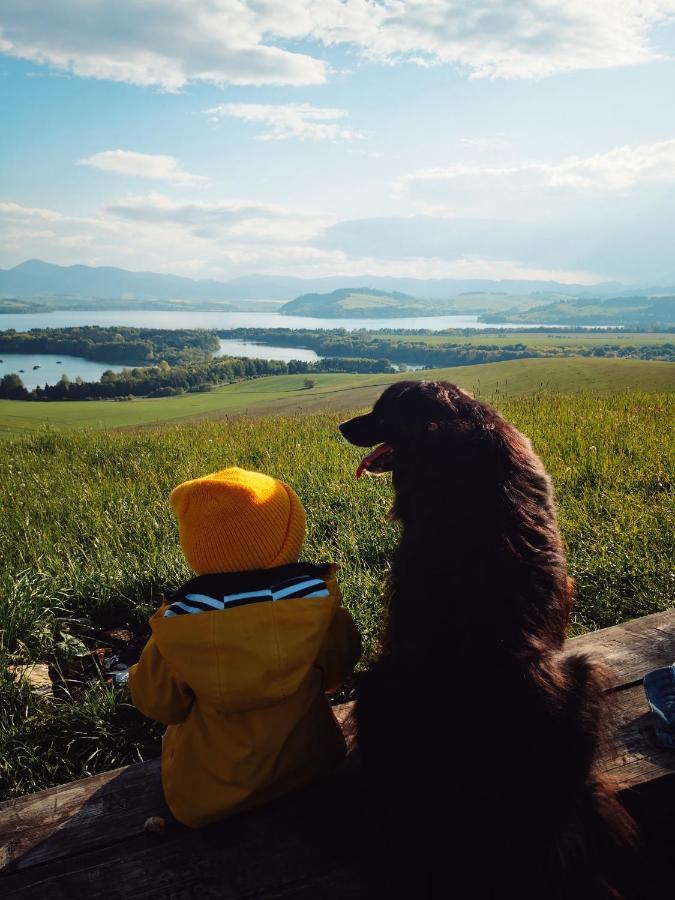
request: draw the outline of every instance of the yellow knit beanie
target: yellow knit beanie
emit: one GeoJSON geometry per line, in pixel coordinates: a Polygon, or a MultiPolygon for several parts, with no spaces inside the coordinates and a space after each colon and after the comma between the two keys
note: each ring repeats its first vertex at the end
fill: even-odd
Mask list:
{"type": "Polygon", "coordinates": [[[187,562],[197,574],[205,574],[270,568],[297,561],[305,532],[305,511],[295,492],[285,483],[264,474],[233,467],[179,485],[171,492],[170,501],[178,521],[182,548],[187,562]]]}

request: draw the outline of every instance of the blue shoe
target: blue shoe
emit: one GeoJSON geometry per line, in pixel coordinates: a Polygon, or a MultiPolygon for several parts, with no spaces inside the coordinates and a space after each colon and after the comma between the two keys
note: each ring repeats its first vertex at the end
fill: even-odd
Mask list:
{"type": "Polygon", "coordinates": [[[643,682],[647,698],[654,717],[655,734],[658,743],[670,749],[675,749],[675,664],[648,672],[644,677],[643,682]]]}

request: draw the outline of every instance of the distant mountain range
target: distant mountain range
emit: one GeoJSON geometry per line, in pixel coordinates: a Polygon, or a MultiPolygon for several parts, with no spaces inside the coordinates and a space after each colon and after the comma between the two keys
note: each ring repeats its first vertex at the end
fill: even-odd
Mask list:
{"type": "Polygon", "coordinates": [[[167,274],[135,272],[113,267],[61,266],[31,259],[9,270],[0,270],[0,314],[60,310],[117,310],[256,311],[325,318],[382,318],[445,315],[476,315],[486,323],[520,322],[531,324],[646,324],[670,326],[675,319],[673,307],[675,288],[631,289],[613,282],[589,286],[532,280],[497,281],[458,279],[415,279],[374,276],[334,277],[307,279],[284,276],[251,275],[226,281],[198,280],[167,274]]]}
{"type": "Polygon", "coordinates": [[[532,306],[551,301],[551,293],[568,297],[603,297],[636,291],[617,283],[604,283],[591,286],[562,284],[558,282],[535,280],[419,279],[378,276],[337,276],[307,279],[284,276],[250,275],[225,281],[199,280],[172,275],[149,272],[135,272],[113,267],[94,267],[79,265],[65,267],[37,260],[29,260],[10,269],[0,271],[0,297],[30,300],[74,298],[97,301],[96,306],[104,309],[104,301],[127,301],[134,304],[146,301],[187,301],[209,303],[258,299],[287,301],[309,293],[327,293],[343,288],[367,288],[389,292],[400,292],[423,300],[445,300],[466,293],[526,294],[532,297],[532,306]]]}

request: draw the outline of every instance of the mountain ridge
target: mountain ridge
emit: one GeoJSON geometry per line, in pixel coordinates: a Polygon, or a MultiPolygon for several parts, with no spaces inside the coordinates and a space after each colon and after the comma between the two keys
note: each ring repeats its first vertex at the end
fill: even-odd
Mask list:
{"type": "Polygon", "coordinates": [[[444,300],[462,293],[478,292],[525,293],[557,293],[572,297],[583,296],[607,296],[635,289],[616,282],[605,282],[593,285],[564,284],[545,280],[435,279],[399,278],[392,276],[325,276],[318,278],[301,278],[296,276],[246,275],[223,281],[212,279],[197,279],[165,273],[134,271],[112,266],[97,267],[82,265],[62,266],[33,258],[8,269],[0,269],[0,297],[35,299],[41,297],[86,297],[94,300],[167,301],[176,299],[209,302],[260,299],[290,301],[303,294],[328,292],[342,288],[366,288],[407,294],[418,299],[444,300]]]}

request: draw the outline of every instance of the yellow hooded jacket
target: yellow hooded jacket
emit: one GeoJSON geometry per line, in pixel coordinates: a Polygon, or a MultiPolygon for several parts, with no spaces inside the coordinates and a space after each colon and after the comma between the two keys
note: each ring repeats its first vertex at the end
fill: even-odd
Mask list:
{"type": "Polygon", "coordinates": [[[167,598],[150,620],[152,634],[137,665],[129,670],[129,684],[134,705],[147,716],[168,725],[162,752],[162,779],[166,802],[177,819],[190,827],[200,827],[234,812],[260,805],[334,768],[346,752],[343,737],[324,695],[337,690],[360,656],[360,638],[349,612],[342,607],[334,567],[299,563],[261,571],[199,576],[167,598]]]}

